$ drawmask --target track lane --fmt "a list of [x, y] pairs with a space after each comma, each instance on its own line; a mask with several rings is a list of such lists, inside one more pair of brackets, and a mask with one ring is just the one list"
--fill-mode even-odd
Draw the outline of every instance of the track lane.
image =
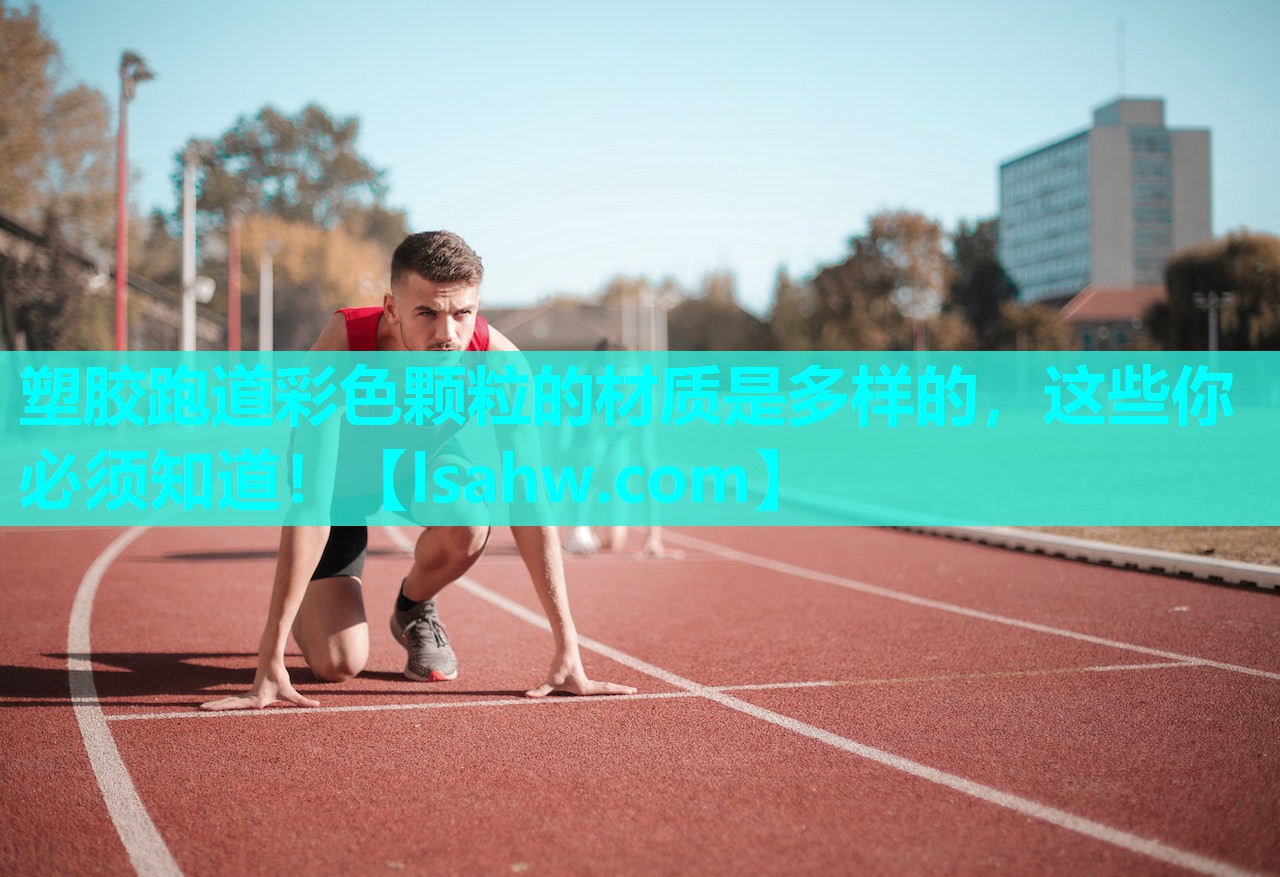
[[[165, 835], [182, 839], [178, 857], [262, 872], [297, 863], [342, 870], [453, 863], [461, 870], [551, 867], [570, 872], [583, 860], [622, 873], [669, 869], [686, 862], [712, 869], [727, 861], [746, 871], [829, 870], [854, 861], [873, 871], [1053, 870], [1066, 862], [1100, 873], [1164, 873], [1164, 866], [1094, 841], [1063, 841], [1060, 832], [958, 797], [925, 791], [875, 772], [853, 774], [816, 743], [782, 743], [753, 729], [759, 722], [716, 719], [685, 698], [514, 710], [469, 708], [388, 714], [285, 716], [262, 722], [117, 722], [112, 728]], [[101, 667], [118, 675], [113, 711], [180, 710], [243, 678], [247, 652], [226, 645], [256, 641], [274, 557], [274, 540], [236, 549], [243, 532], [225, 542], [202, 533], [167, 535], [106, 584], [99, 619], [119, 613], [109, 628], [115, 662]], [[694, 593], [717, 562], [627, 564], [597, 557], [571, 563], [575, 610], [582, 630], [597, 633], [608, 626], [674, 637], [671, 627], [654, 618], [671, 603], [651, 598], [649, 613], [619, 597], [669, 580]], [[483, 697], [498, 699], [520, 667], [540, 675], [546, 656], [545, 633], [506, 626], [485, 606], [446, 592], [445, 617], [465, 651], [464, 676]], [[374, 636], [374, 669], [368, 679], [310, 689], [328, 703], [362, 704], [417, 696], [397, 676], [402, 654], [381, 630], [403, 562], [389, 553], [371, 560], [368, 595]], [[129, 659], [129, 639], [146, 633], [148, 611], [154, 654], [178, 668], [222, 663], [239, 677], [204, 675], [195, 697], [181, 693], [191, 673], [140, 693], [137, 686], [165, 664]], [[457, 817], [446, 820], [448, 830], [405, 844], [412, 817], [395, 814], [396, 791], [401, 809], [443, 801], [417, 788], [425, 779], [468, 798]], [[739, 619], [743, 604], [758, 615], [786, 610], [743, 600], [701, 606], [680, 635], [729, 623], [738, 642], [752, 640], [756, 618]], [[535, 774], [502, 764], [523, 741], [542, 741], [540, 751], [583, 760], [577, 765]], [[479, 746], [489, 757], [423, 758], [406, 745], [425, 729], [448, 729], [431, 741]], [[210, 825], [256, 841], [289, 826], [294, 834], [269, 854], [225, 850]], [[533, 595], [499, 542], [486, 581], [513, 574], [512, 595], [527, 600]], [[617, 826], [658, 836], [653, 843], [588, 844], [577, 836], [598, 837]], [[896, 692], [931, 682], [887, 677], [878, 684], [841, 686], [840, 695]], [[334, 808], [329, 775], [360, 791], [353, 809]], [[830, 780], [810, 787], [819, 802], [838, 808], [836, 822], [791, 784], [818, 774]], [[379, 750], [403, 767], [383, 791], [367, 789], [368, 777], [387, 774]], [[997, 661], [962, 685], [1003, 685], [992, 674], [1017, 672]], [[585, 789], [598, 810], [584, 815], [564, 803], [576, 789]], [[822, 691], [734, 692], [737, 699], [831, 694]], [[635, 728], [661, 729], [657, 754], [640, 745]], [[589, 656], [596, 675], [616, 678], [628, 669]], [[336, 739], [365, 741], [334, 759], [328, 749]], [[300, 832], [291, 817], [301, 806], [318, 815]], [[1071, 667], [1047, 659], [1041, 668], [1072, 679]], [[519, 840], [531, 823], [552, 842]], [[836, 715], [852, 715], [858, 703], [835, 701]], [[697, 832], [722, 832], [726, 844], [710, 843]], [[256, 578], [264, 568], [266, 576], [241, 592], [232, 583]], [[956, 836], [941, 836], [936, 827], [955, 823]], [[342, 829], [355, 818], [362, 826], [356, 837]], [[157, 611], [187, 624], [156, 623]], [[663, 823], [663, 803], [680, 825]], [[254, 776], [279, 790], [264, 795]], [[201, 799], [183, 804], [176, 788]], [[724, 664], [725, 670], [749, 678], [739, 665]], [[608, 760], [620, 748], [631, 762]], [[748, 798], [773, 795], [763, 807]], [[521, 782], [544, 789], [514, 791]], [[403, 857], [378, 860], [388, 849]], [[174, 568], [189, 571], [175, 582]], [[1129, 670], [1108, 674], [1133, 679]]]
[[122, 875], [135, 873], [116, 836], [86, 752], [71, 705], [67, 665], [68, 620], [79, 581], [96, 556], [122, 531], [110, 529], [9, 529], [0, 530], [0, 554], [5, 557], [9, 582], [0, 592], [0, 617], [6, 619], [0, 645], [0, 734], [5, 743], [0, 765], [0, 872], [32, 875], [82, 873]]
[[[1003, 806], [1013, 806], [1027, 813], [1037, 812], [1038, 817], [1049, 819], [1058, 824], [1099, 837], [1108, 838], [1110, 842], [1117, 843], [1131, 849], [1141, 849], [1154, 856], [1167, 862], [1194, 869], [1206, 873], [1240, 873], [1231, 863], [1212, 859], [1178, 846], [1172, 847], [1152, 841], [1150, 833], [1140, 837], [1127, 835], [1122, 831], [1115, 831], [1112, 825], [1095, 823], [1085, 824], [1089, 820], [1082, 820], [1076, 815], [1081, 811], [1072, 805], [1069, 813], [1046, 813], [1039, 800], [1030, 800], [1010, 801], [1017, 795], [1012, 796], [990, 788], [972, 788], [968, 781], [953, 777], [931, 777], [932, 781], [951, 784], [992, 803], [999, 803]], [[835, 746], [839, 746], [860, 755], [891, 763], [895, 757], [886, 755], [884, 751], [871, 751], [860, 743], [851, 741], [847, 738], [838, 738], [826, 741]], [[794, 731], [820, 739], [824, 736], [822, 730], [806, 724], [795, 723]], [[927, 776], [931, 772], [928, 767], [922, 767], [918, 764], [906, 764], [899, 767], [918, 776]], [[1161, 823], [1155, 827], [1155, 837], [1180, 837], [1176, 831], [1170, 832], [1169, 824]], [[707, 695], [713, 699], [735, 709], [743, 710], [743, 705], [735, 698]], [[786, 718], [774, 713], [766, 714], [760, 711], [756, 716], [783, 726], [788, 724]], [[817, 688], [805, 693], [806, 697], [831, 699], [830, 689]], [[1254, 818], [1253, 826], [1263, 826], [1265, 831], [1272, 823], [1267, 820], [1267, 815], [1264, 811], [1260, 818], [1257, 814], [1252, 814]], [[1270, 703], [1274, 686], [1263, 683], [1260, 689], [1264, 703]], [[1008, 638], [1008, 631], [1003, 629], [1000, 633], [1000, 641], [992, 646], [1000, 649]], [[1246, 784], [1255, 804], [1259, 791], [1259, 786]], [[1050, 686], [1055, 685], [1055, 680], [1049, 679], [1046, 674], [1039, 680]], [[1158, 785], [1148, 800], [1159, 800], [1160, 790]], [[948, 737], [948, 742], [942, 745], [956, 746], [965, 744]], [[1078, 676], [1074, 681], [1088, 686], [1092, 681]], [[768, 695], [760, 694], [755, 697], [743, 696], [746, 701], [756, 701]], [[1023, 785], [1035, 790], [1040, 790], [1033, 780]], [[1062, 641], [1054, 642], [1052, 648], [1057, 649], [1062, 648]], [[742, 623], [735, 617], [727, 620], [729, 624]], [[679, 611], [688, 612], [688, 606], [680, 606]], [[1197, 818], [1202, 813], [1193, 810], [1193, 818]], [[1081, 802], [1072, 798], [1070, 804], [1075, 805]], [[776, 698], [784, 698], [788, 695], [777, 693]], [[956, 623], [956, 617], [951, 615], [952, 624]], [[786, 628], [786, 622], [782, 621], [779, 626]], [[1252, 694], [1257, 696], [1260, 690], [1253, 690]], [[610, 585], [617, 585], [611, 576]], [[865, 599], [866, 595], [858, 594], [859, 599]], [[978, 715], [977, 721], [981, 722], [982, 714]], [[1030, 775], [1034, 777], [1037, 771], [1033, 770]], [[1101, 813], [1109, 813], [1103, 807]], [[1201, 728], [1200, 732], [1205, 733], [1207, 729]], [[1264, 862], [1266, 858], [1265, 853], [1261, 857]], [[1076, 645], [1069, 640], [1068, 645]], [[695, 684], [685, 680], [690, 686]], [[1255, 708], [1259, 705], [1255, 703], [1251, 707]], [[857, 713], [856, 708], [849, 713]], [[659, 670], [656, 675], [663, 676]], [[926, 683], [930, 681], [926, 679], [921, 681]], [[1118, 674], [1112, 674], [1118, 677], [1123, 674]], [[970, 722], [975, 719], [971, 715]], [[1250, 842], [1246, 839], [1246, 846]], [[899, 605], [900, 610], [905, 608]]]

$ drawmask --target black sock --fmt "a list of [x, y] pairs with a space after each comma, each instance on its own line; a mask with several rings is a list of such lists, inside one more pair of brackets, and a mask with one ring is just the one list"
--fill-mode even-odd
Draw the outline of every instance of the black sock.
[[408, 598], [404, 595], [402, 582], [402, 587], [397, 597], [396, 604], [396, 611], [401, 613], [410, 611], [421, 601], [415, 601]]

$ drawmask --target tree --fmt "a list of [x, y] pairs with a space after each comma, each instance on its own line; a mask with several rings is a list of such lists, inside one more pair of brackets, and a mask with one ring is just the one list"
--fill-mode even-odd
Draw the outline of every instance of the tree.
[[109, 349], [111, 340], [107, 297], [83, 294], [92, 272], [81, 259], [67, 249], [56, 222], [48, 222], [31, 247], [0, 255], [0, 323], [3, 327], [3, 345], [9, 349], [55, 350], [74, 349]]
[[42, 32], [38, 9], [32, 8], [25, 14], [9, 8], [0, 0], [0, 206], [18, 219], [31, 223], [40, 220], [39, 193], [35, 182], [41, 175], [44, 136], [43, 123], [52, 91], [49, 68], [58, 55], [57, 46]]
[[649, 282], [645, 277], [617, 275], [609, 279], [599, 294], [601, 304], [622, 307], [626, 304], [632, 305], [642, 297], [645, 291], [649, 286]]
[[375, 204], [365, 208], [354, 208], [343, 218], [342, 225], [348, 232], [359, 238], [376, 242], [385, 248], [388, 253], [392, 252], [408, 234], [408, 223], [406, 213], [401, 210], [386, 207], [380, 204]]
[[0, 211], [26, 228], [35, 246], [32, 253], [0, 256], [0, 306], [6, 347], [24, 345], [31, 349], [106, 348], [103, 327], [108, 325], [103, 302], [83, 295], [84, 283], [91, 274], [78, 252], [104, 252], [112, 236], [113, 178], [113, 146], [108, 105], [101, 93], [82, 85], [60, 91], [57, 45], [44, 33], [37, 7], [21, 13], [0, 2]]
[[114, 237], [115, 199], [114, 183], [115, 147], [110, 133], [111, 113], [105, 97], [94, 89], [81, 85], [55, 96], [48, 110], [49, 116], [46, 124], [45, 173], [42, 180], [43, 200], [61, 226], [62, 232], [69, 242], [80, 248], [107, 250]]
[[161, 209], [155, 209], [147, 217], [131, 217], [129, 221], [130, 234], [129, 264], [135, 268], [135, 272], [171, 289], [178, 290], [182, 282], [182, 250], [181, 241], [170, 234], [168, 227], [169, 219]]
[[702, 282], [699, 297], [720, 308], [736, 307], [736, 279], [730, 271], [712, 271], [705, 275]]
[[[870, 216], [866, 233], [850, 239], [852, 253], [843, 263], [823, 267], [813, 278], [815, 346], [824, 349], [910, 349], [913, 345], [913, 325], [892, 301], [895, 291], [904, 289], [927, 290], [944, 298], [951, 278], [951, 266], [943, 249], [944, 233], [937, 223], [920, 214], [908, 211], [886, 211]], [[951, 328], [940, 336], [947, 343], [961, 343], [963, 334]], [[937, 317], [925, 322], [925, 330], [936, 336]], [[934, 347], [941, 338], [934, 337]]]
[[1041, 304], [1022, 305], [1012, 300], [1006, 300], [1000, 304], [1000, 319], [991, 335], [993, 349], [1004, 350], [1066, 350], [1079, 349], [1080, 343], [1075, 328], [1065, 319], [1057, 309]]
[[24, 14], [6, 7], [0, 0], [0, 208], [17, 220], [37, 229], [52, 221], [58, 225], [58, 237], [69, 246], [85, 250], [105, 248], [111, 239], [114, 196], [114, 147], [109, 106], [103, 94], [82, 84], [60, 91], [56, 69], [60, 57], [58, 47], [42, 30], [38, 9], [33, 7]]
[[[318, 105], [310, 104], [291, 117], [268, 105], [253, 117], [242, 117], [215, 141], [190, 140], [187, 146], [198, 155], [203, 174], [198, 200], [200, 209], [220, 224], [231, 208], [331, 229], [348, 220], [357, 226], [355, 233], [395, 245], [405, 234], [403, 214], [386, 208], [384, 172], [373, 167], [356, 149], [360, 122], [354, 117], [334, 118]], [[180, 194], [185, 149], [176, 156], [175, 184]]]
[[807, 350], [813, 347], [817, 332], [814, 323], [814, 296], [811, 288], [797, 284], [790, 276], [785, 268], [780, 267], [776, 277], [773, 301], [770, 312], [768, 323], [776, 348], [782, 350]]
[[[405, 212], [386, 205], [384, 175], [356, 150], [360, 124], [355, 117], [333, 117], [314, 103], [290, 116], [269, 105], [251, 117], [244, 116], [215, 140], [192, 139], [177, 155], [174, 181], [179, 207], [169, 219], [165, 242], [160, 224], [154, 220], [144, 263], [166, 278], [173, 269], [174, 242], [180, 234], [181, 188], [186, 151], [193, 150], [198, 163], [197, 199], [201, 273], [219, 278], [219, 291], [226, 289], [229, 216], [234, 209], [244, 217], [241, 250], [246, 345], [254, 344], [258, 265], [268, 241], [275, 243], [275, 345], [282, 350], [309, 347], [334, 308], [357, 303], [378, 304], [388, 282], [390, 254], [408, 233]], [[218, 293], [210, 307], [225, 314], [226, 296]]]
[[247, 321], [246, 346], [255, 340], [257, 305], [261, 284], [259, 257], [270, 241], [276, 246], [273, 260], [274, 302], [273, 335], [276, 349], [307, 349], [315, 340], [332, 312], [340, 307], [381, 304], [389, 283], [389, 255], [379, 242], [358, 238], [341, 227], [329, 230], [304, 222], [292, 222], [276, 217], [249, 216], [242, 228], [242, 276], [244, 280], [245, 306], [241, 312]]
[[1017, 289], [997, 259], [998, 223], [996, 219], [985, 219], [971, 225], [962, 219], [952, 237], [952, 257], [955, 270], [949, 296], [950, 302], [962, 312], [975, 331], [979, 345], [984, 348], [992, 347], [996, 342], [996, 331], [1001, 318], [1001, 304], [1017, 299]]
[[1208, 315], [1195, 305], [1195, 293], [1232, 292], [1232, 302], [1221, 310], [1219, 322], [1219, 347], [1228, 350], [1280, 350], [1280, 237], [1241, 230], [1219, 239], [1174, 253], [1166, 265], [1165, 282], [1168, 293], [1167, 301], [1154, 307], [1148, 314], [1147, 325], [1154, 340], [1166, 349], [1205, 349], [1208, 345]]

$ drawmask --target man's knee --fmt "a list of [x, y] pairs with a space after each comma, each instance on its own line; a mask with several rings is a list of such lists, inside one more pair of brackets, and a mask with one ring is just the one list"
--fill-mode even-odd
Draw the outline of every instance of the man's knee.
[[488, 526], [462, 526], [451, 528], [454, 532], [450, 536], [454, 554], [460, 557], [474, 560], [482, 554], [488, 540], [490, 530]]
[[369, 652], [367, 625], [363, 621], [344, 630], [308, 640], [304, 637], [298, 641], [303, 657], [314, 676], [325, 682], [342, 682], [350, 680], [364, 670]]
[[416, 553], [416, 559], [421, 563], [429, 565], [444, 564], [471, 564], [483, 553], [489, 534], [489, 528], [485, 526], [455, 526], [432, 528], [419, 543], [419, 549]]
[[318, 679], [328, 682], [345, 682], [357, 676], [364, 668], [367, 655], [360, 655], [347, 652], [308, 657], [307, 662], [312, 672]]

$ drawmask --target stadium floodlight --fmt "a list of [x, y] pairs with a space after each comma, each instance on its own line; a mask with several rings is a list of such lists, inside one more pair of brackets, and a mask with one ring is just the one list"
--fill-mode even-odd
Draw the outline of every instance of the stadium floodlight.
[[212, 299], [216, 289], [216, 283], [214, 279], [206, 276], [197, 276], [192, 287], [195, 299], [199, 304], [208, 304]]
[[116, 230], [117, 246], [115, 272], [116, 287], [115, 304], [115, 341], [117, 350], [127, 350], [127, 281], [128, 277], [127, 258], [128, 223], [127, 218], [127, 107], [135, 92], [137, 83], [154, 79], [156, 75], [136, 52], [126, 51], [122, 54], [119, 71], [121, 86], [119, 110], [117, 154], [117, 215]]

